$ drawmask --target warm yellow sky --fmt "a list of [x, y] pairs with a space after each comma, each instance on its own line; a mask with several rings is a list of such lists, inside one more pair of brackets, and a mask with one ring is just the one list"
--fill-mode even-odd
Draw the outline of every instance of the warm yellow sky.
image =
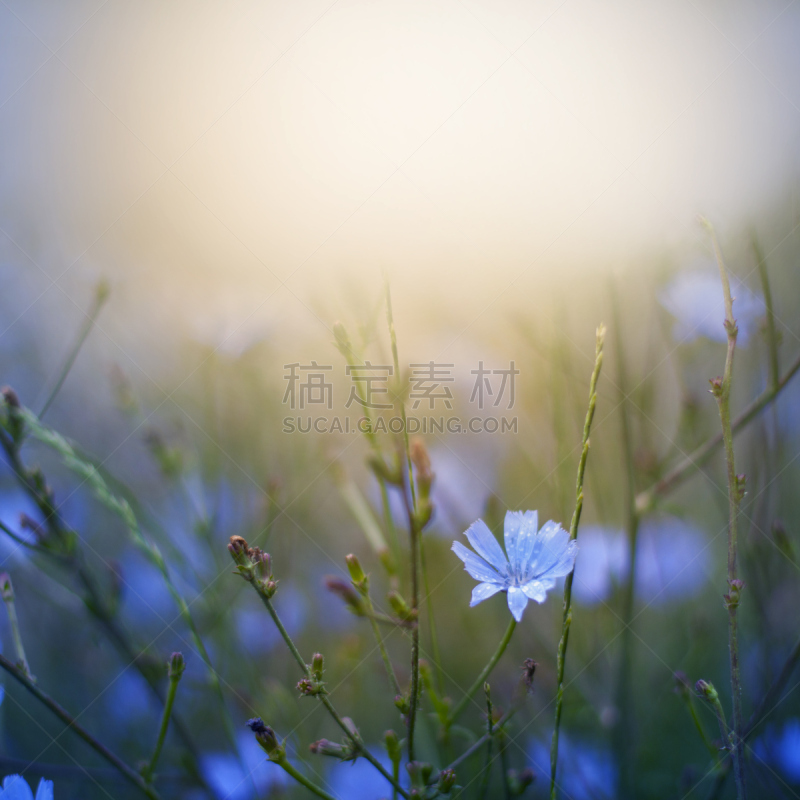
[[135, 340], [172, 319], [214, 342], [247, 325], [324, 328], [355, 286], [372, 298], [382, 269], [390, 272], [400, 299], [421, 293], [461, 318], [491, 320], [564, 270], [612, 264], [635, 254], [678, 249], [697, 238], [692, 220], [702, 211], [725, 230], [745, 223], [796, 182], [800, 125], [800, 5], [787, 2], [625, 2], [618, 0], [359, 2], [75, 2], [64, 4], [11, 0], [0, 6], [3, 69], [0, 85], [0, 139], [2, 143], [2, 261], [26, 272], [34, 299], [43, 292], [86, 306], [86, 282], [105, 274], [115, 288], [117, 336]]

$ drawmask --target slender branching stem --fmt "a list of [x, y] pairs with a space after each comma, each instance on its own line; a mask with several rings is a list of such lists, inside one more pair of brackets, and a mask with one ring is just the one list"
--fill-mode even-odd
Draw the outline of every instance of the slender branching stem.
[[[409, 519], [411, 566], [412, 609], [418, 613], [420, 602], [421, 527], [419, 523], [416, 492], [412, 465], [404, 399], [399, 388], [396, 392], [396, 402], [400, 412], [403, 425], [404, 454], [406, 462], [408, 486], [410, 501], [404, 497]], [[411, 683], [407, 721], [407, 742], [409, 761], [415, 761], [415, 731], [420, 689], [419, 662], [419, 651], [420, 627], [418, 623], [412, 630], [411, 655]], [[399, 359], [392, 307], [390, 285], [386, 280], [386, 308], [395, 378], [399, 387]], [[438, 652], [438, 642], [434, 648]]]
[[742, 695], [739, 656], [738, 631], [738, 615], [739, 595], [741, 587], [737, 577], [737, 560], [738, 554], [737, 529], [739, 508], [743, 491], [742, 479], [736, 474], [730, 411], [730, 400], [733, 371], [733, 364], [738, 331], [733, 314], [733, 301], [726, 267], [713, 229], [708, 225], [712, 240], [722, 283], [725, 305], [725, 327], [727, 335], [727, 351], [723, 376], [712, 383], [712, 391], [717, 399], [726, 459], [728, 491], [728, 546], [727, 575], [729, 592], [726, 596], [729, 624], [729, 646], [733, 715], [733, 729], [732, 736], [733, 762], [739, 800], [744, 800], [746, 793], [744, 762], [744, 725], [742, 713]]
[[[723, 435], [721, 431], [698, 447], [651, 487], [637, 495], [636, 504], [637, 510], [641, 513], [651, 508], [657, 499], [669, 493], [709, 460], [723, 442]], [[792, 364], [774, 387], [770, 387], [760, 394], [731, 424], [732, 434], [736, 434], [758, 416], [762, 410], [774, 402], [800, 369], [800, 355]]]
[[[556, 798], [556, 775], [558, 758], [559, 732], [563, 701], [565, 661], [568, 638], [572, 620], [571, 595], [574, 570], [565, 578], [562, 630], [557, 656], [557, 690], [555, 708], [555, 718], [551, 746], [551, 771], [550, 794], [552, 800]], [[570, 527], [570, 540], [576, 539], [583, 505], [583, 484], [589, 449], [589, 437], [597, 399], [597, 384], [602, 366], [605, 328], [602, 324], [597, 330], [595, 362], [590, 382], [589, 403], [584, 423], [581, 452], [578, 467], [576, 485], [576, 503]]]
[[31, 694], [35, 697], [54, 714], [69, 728], [101, 756], [113, 766], [132, 784], [152, 800], [159, 800], [159, 794], [146, 783], [142, 776], [107, 748], [87, 731], [61, 706], [41, 689], [19, 668], [10, 661], [0, 654], [0, 666], [20, 683]]
[[484, 684], [505, 651], [511, 639], [517, 624], [513, 616], [496, 650], [472, 685], [462, 697], [458, 704], [453, 708], [448, 721], [450, 727], [453, 724], [463, 711], [474, 695]]
[[[355, 734], [336, 710], [327, 695], [323, 692], [316, 696], [362, 757], [368, 760], [383, 776], [404, 798], [408, 797], [407, 793], [401, 788], [378, 760], [363, 744], [359, 736]], [[306, 663], [279, 617], [269, 597], [262, 591], [255, 581], [253, 585], [292, 655], [300, 667], [306, 678], [312, 678], [311, 668]]]
[[101, 281], [96, 288], [93, 304], [81, 328], [74, 344], [61, 370], [54, 386], [38, 414], [39, 418], [43, 417], [60, 391], [93, 327], [98, 315], [109, 295], [109, 289], [105, 282]]
[[[486, 733], [477, 740], [466, 750], [445, 768], [441, 771], [454, 770], [462, 763], [481, 750], [488, 740], [490, 736], [493, 736], [500, 732], [515, 714], [519, 711], [521, 706], [518, 705], [513, 707], [506, 712], [497, 723], [493, 724], [491, 731]], [[438, 778], [441, 772], [434, 776], [434, 783]]]
[[25, 653], [18, 617], [16, 611], [15, 593], [11, 581], [10, 577], [6, 572], [0, 575], [0, 593], [6, 606], [12, 637], [17, 658], [17, 665], [30, 680], [35, 681], [30, 669]]
[[636, 479], [633, 438], [631, 428], [631, 404], [628, 392], [628, 380], [622, 330], [622, 321], [617, 293], [612, 288], [611, 296], [614, 322], [614, 347], [616, 359], [618, 396], [619, 401], [621, 436], [625, 469], [625, 525], [628, 551], [627, 556], [628, 570], [622, 593], [622, 623], [621, 648], [616, 687], [616, 702], [620, 717], [614, 732], [614, 742], [617, 759], [621, 772], [622, 795], [629, 795], [632, 762], [630, 748], [634, 740], [633, 729], [634, 710], [632, 706], [633, 693], [630, 687], [630, 681], [633, 670], [633, 652], [632, 623], [634, 611], [635, 572], [640, 518], [635, 505]]

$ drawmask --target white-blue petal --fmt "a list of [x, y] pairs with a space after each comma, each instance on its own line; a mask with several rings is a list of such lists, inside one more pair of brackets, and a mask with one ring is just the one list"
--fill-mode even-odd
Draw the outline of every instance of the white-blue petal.
[[39, 782], [37, 789], [35, 800], [54, 800], [54, 786], [52, 781], [49, 781], [42, 778]]
[[1, 800], [33, 800], [33, 795], [31, 790], [24, 778], [17, 774], [5, 777], [3, 781], [3, 790], [0, 796]]
[[466, 571], [476, 580], [483, 582], [497, 583], [502, 584], [504, 579], [486, 562], [459, 542], [454, 542], [451, 548], [464, 563]]
[[559, 577], [567, 574], [573, 569], [577, 548], [576, 542], [571, 542], [569, 535], [560, 525], [552, 521], [548, 521], [539, 532], [532, 553], [528, 562], [525, 566], [525, 580], [546, 577]]
[[517, 623], [521, 621], [524, 610], [528, 602], [528, 598], [520, 587], [510, 587], [508, 590], [508, 607]]
[[504, 527], [504, 538], [507, 556], [515, 575], [519, 575], [519, 571], [524, 565], [520, 560], [520, 540], [524, 544], [526, 539], [525, 534], [529, 531], [536, 532], [538, 523], [538, 511], [508, 511], [505, 516]]
[[535, 579], [525, 584], [521, 587], [526, 596], [532, 600], [541, 603], [545, 601], [547, 592], [551, 589], [555, 587], [555, 580], [539, 580]]
[[492, 596], [504, 588], [500, 585], [495, 583], [483, 582], [475, 586], [473, 590], [470, 605], [472, 608], [484, 600]]
[[470, 526], [465, 533], [467, 538], [475, 551], [501, 574], [505, 573], [508, 562], [499, 544], [490, 530], [483, 520], [479, 519]]

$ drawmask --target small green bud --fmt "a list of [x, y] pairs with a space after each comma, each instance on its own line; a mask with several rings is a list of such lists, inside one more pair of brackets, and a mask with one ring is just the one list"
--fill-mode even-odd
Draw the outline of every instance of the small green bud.
[[299, 691], [301, 695], [309, 697], [314, 697], [325, 693], [324, 685], [320, 682], [308, 677], [303, 677], [296, 685], [297, 690]]
[[168, 676], [170, 679], [179, 680], [181, 677], [185, 669], [185, 662], [182, 653], [178, 652], [174, 652], [171, 656], [167, 663]]
[[710, 386], [711, 386], [710, 391], [714, 397], [719, 398], [722, 396], [723, 386], [723, 381], [722, 377], [717, 377], [709, 380]]
[[252, 562], [250, 554], [250, 549], [245, 539], [240, 536], [231, 536], [228, 546], [229, 553], [234, 561], [240, 574], [248, 580], [252, 581], [254, 575]]
[[396, 733], [392, 730], [387, 730], [384, 735], [384, 743], [391, 762], [396, 765], [399, 764], [402, 758], [402, 746]]
[[346, 761], [353, 760], [357, 757], [352, 744], [340, 744], [326, 739], [322, 739], [311, 744], [309, 748], [311, 753], [336, 758], [342, 761]]
[[734, 609], [738, 607], [740, 602], [741, 592], [745, 585], [744, 582], [738, 579], [734, 579], [728, 583], [730, 588], [729, 592], [723, 596], [724, 600], [724, 605], [726, 609]]
[[366, 595], [368, 588], [368, 579], [361, 566], [358, 557], [353, 554], [346, 555], [346, 561], [351, 580], [354, 586], [362, 595]]
[[410, 709], [410, 700], [403, 695], [396, 695], [394, 699], [394, 703], [397, 709], [404, 715], [409, 713]]
[[324, 660], [322, 654], [318, 653], [315, 653], [312, 658], [312, 663], [311, 668], [313, 677], [316, 681], [321, 682], [323, 677], [324, 667]]
[[259, 550], [254, 559], [257, 572], [259, 578], [265, 581], [272, 578], [272, 567], [271, 556], [267, 553], [263, 552]]
[[702, 679], [695, 684], [696, 693], [708, 702], [716, 702], [718, 699], [718, 693], [713, 685]]
[[387, 600], [395, 614], [402, 620], [407, 621], [415, 620], [417, 616], [416, 612], [412, 609], [397, 591], [393, 591], [387, 594]]

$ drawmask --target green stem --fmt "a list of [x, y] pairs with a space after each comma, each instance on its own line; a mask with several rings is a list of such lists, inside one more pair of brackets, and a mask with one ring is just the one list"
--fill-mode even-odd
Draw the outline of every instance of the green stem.
[[[515, 706], [505, 713], [497, 723], [492, 726], [491, 733], [488, 732], [481, 737], [476, 741], [465, 751], [447, 766], [442, 772], [446, 770], [454, 770], [462, 763], [480, 750], [487, 741], [490, 735], [493, 736], [503, 729], [503, 728], [520, 709], [520, 706]], [[434, 784], [441, 774], [441, 772], [433, 777]]]
[[[707, 462], [723, 441], [723, 434], [720, 432], [706, 441], [685, 458], [668, 473], [647, 490], [638, 494], [636, 500], [637, 510], [641, 513], [651, 508], [658, 497], [666, 495], [696, 470]], [[776, 400], [778, 396], [800, 369], [800, 357], [798, 357], [779, 381], [775, 387], [770, 387], [755, 399], [731, 424], [732, 433], [736, 434], [758, 416], [761, 411]]]
[[479, 800], [485, 800], [489, 788], [492, 760], [492, 750], [493, 738], [492, 734], [493, 726], [493, 709], [489, 689], [489, 685], [485, 684], [484, 688], [486, 693], [487, 709], [487, 745], [486, 758], [483, 771], [481, 786], [478, 793]]
[[317, 796], [326, 800], [338, 800], [334, 796], [325, 791], [303, 775], [284, 757], [284, 758], [276, 762], [282, 768], [296, 781]]
[[715, 234], [709, 226], [723, 288], [726, 314], [725, 326], [728, 342], [725, 365], [721, 385], [715, 390], [719, 411], [726, 458], [728, 490], [728, 554], [727, 573], [730, 598], [727, 603], [729, 622], [729, 646], [733, 715], [733, 762], [739, 800], [746, 800], [746, 787], [744, 765], [744, 726], [742, 712], [742, 694], [739, 659], [738, 630], [738, 590], [733, 583], [737, 580], [737, 527], [741, 490], [735, 469], [733, 434], [730, 415], [730, 398], [733, 370], [733, 364], [738, 330], [733, 315], [733, 304], [727, 272]]
[[402, 695], [402, 691], [387, 652], [374, 612], [372, 602], [368, 594], [364, 598], [368, 611], [368, 617], [390, 682], [395, 695]]
[[67, 726], [102, 757], [111, 764], [130, 782], [152, 800], [160, 800], [158, 793], [146, 783], [142, 776], [124, 762], [83, 728], [78, 723], [66, 710], [39, 688], [33, 681], [11, 662], [0, 654], [0, 666], [20, 683], [24, 688], [41, 702]]
[[90, 310], [66, 361], [53, 388], [38, 414], [39, 419], [43, 417], [58, 394], [63, 384], [68, 376], [81, 349], [93, 327], [97, 317], [108, 297], [109, 291], [107, 285], [102, 281], [97, 285], [93, 304]]
[[[574, 570], [565, 578], [562, 631], [558, 647], [557, 662], [557, 687], [554, 728], [551, 745], [551, 771], [550, 792], [551, 800], [556, 800], [556, 778], [558, 755], [560, 723], [563, 703], [565, 662], [568, 639], [572, 618], [571, 595]], [[605, 328], [602, 324], [597, 330], [595, 363], [590, 382], [589, 402], [583, 430], [581, 453], [578, 466], [576, 485], [576, 502], [570, 527], [570, 540], [576, 540], [583, 504], [583, 483], [589, 448], [589, 436], [597, 399], [597, 384], [602, 366]]]
[[7, 573], [0, 574], [0, 592], [5, 603], [7, 610], [12, 637], [17, 658], [17, 663], [19, 667], [23, 672], [31, 681], [36, 681], [30, 669], [25, 653], [18, 618], [16, 611], [15, 596], [13, 587], [10, 577]]
[[484, 684], [506, 649], [512, 637], [517, 623], [512, 617], [507, 629], [495, 652], [483, 669], [473, 684], [453, 709], [448, 720], [448, 727], [452, 725], [463, 711], [473, 696]]
[[633, 656], [632, 625], [635, 594], [635, 571], [640, 519], [635, 506], [636, 481], [633, 440], [631, 428], [627, 373], [617, 292], [612, 290], [611, 296], [614, 322], [614, 340], [617, 371], [617, 386], [619, 397], [621, 432], [626, 479], [625, 502], [625, 524], [628, 547], [628, 571], [623, 590], [621, 651], [616, 690], [616, 703], [620, 713], [619, 723], [615, 726], [614, 739], [617, 761], [621, 769], [621, 787], [623, 796], [630, 795], [631, 759], [630, 747], [634, 739], [632, 732], [632, 723], [634, 712], [632, 705], [633, 693], [630, 686]]
[[180, 681], [181, 675], [170, 676], [167, 695], [162, 714], [157, 741], [150, 761], [143, 773], [146, 780], [151, 783], [156, 767], [165, 739], [176, 694], [178, 684]]
[[436, 668], [437, 688], [440, 696], [444, 696], [444, 675], [442, 665], [442, 661], [437, 632], [434, 616], [428, 577], [427, 564], [425, 556], [424, 542], [420, 540], [420, 551], [422, 575], [425, 594], [425, 603], [427, 611], [429, 632], [432, 651]]
[[[358, 736], [349, 728], [332, 704], [326, 694], [322, 693], [316, 696], [362, 757], [368, 760], [404, 798], [408, 797], [407, 793], [403, 790], [382, 765], [369, 751]], [[306, 677], [312, 678], [311, 670], [304, 660], [278, 615], [270, 599], [262, 592], [257, 584], [253, 582], [253, 585], [290, 651]]]

